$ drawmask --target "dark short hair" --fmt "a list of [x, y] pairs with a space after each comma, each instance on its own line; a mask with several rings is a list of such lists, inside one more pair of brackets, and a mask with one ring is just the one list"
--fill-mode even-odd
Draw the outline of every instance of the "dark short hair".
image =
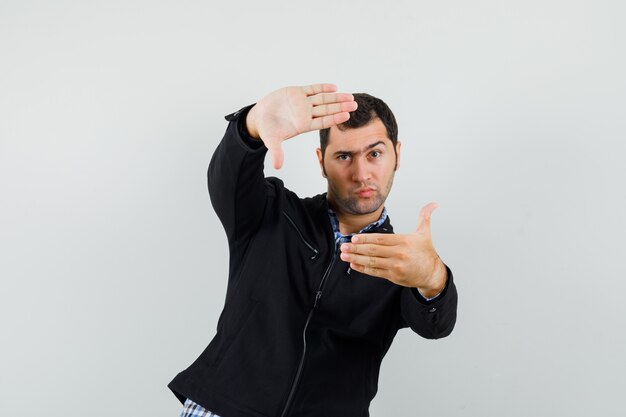
[[[336, 126], [339, 130], [344, 131], [344, 130], [358, 128], [366, 125], [374, 119], [379, 118], [385, 126], [389, 140], [391, 140], [395, 153], [398, 134], [398, 128], [396, 120], [391, 110], [383, 100], [365, 93], [354, 93], [353, 96], [358, 105], [357, 110], [351, 112], [349, 120]], [[330, 128], [319, 130], [320, 140], [320, 146], [323, 158], [329, 140]]]

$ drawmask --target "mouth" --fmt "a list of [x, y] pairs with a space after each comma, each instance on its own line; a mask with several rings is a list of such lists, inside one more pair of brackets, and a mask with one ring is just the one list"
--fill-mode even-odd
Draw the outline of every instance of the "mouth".
[[370, 188], [364, 188], [357, 190], [356, 193], [359, 197], [363, 197], [364, 198], [369, 197], [374, 194], [374, 190]]

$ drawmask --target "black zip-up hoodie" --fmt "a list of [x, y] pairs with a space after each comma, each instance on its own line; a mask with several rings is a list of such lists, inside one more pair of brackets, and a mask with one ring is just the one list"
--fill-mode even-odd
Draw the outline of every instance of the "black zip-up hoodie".
[[[249, 137], [242, 123], [251, 105], [225, 117], [230, 123], [211, 160], [208, 171], [208, 186], [212, 204], [225, 229], [230, 250], [229, 275], [224, 308], [219, 318], [215, 337], [197, 359], [167, 385], [182, 403], [187, 397], [222, 417], [369, 417], [368, 408], [377, 391], [380, 364], [398, 330], [407, 327], [423, 337], [433, 339], [450, 335], [456, 320], [457, 294], [450, 269], [445, 290], [436, 300], [428, 302], [413, 288], [398, 286], [387, 280], [366, 275], [353, 270], [334, 252], [335, 243], [325, 194], [302, 199], [286, 188], [279, 178], [263, 176], [264, 160], [267, 150], [262, 142]], [[386, 221], [372, 233], [394, 233], [388, 216]]]

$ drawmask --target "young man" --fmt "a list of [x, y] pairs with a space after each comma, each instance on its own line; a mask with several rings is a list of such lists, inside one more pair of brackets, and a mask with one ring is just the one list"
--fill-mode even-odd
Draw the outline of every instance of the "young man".
[[[363, 94], [337, 93], [333, 84], [318, 84], [301, 87], [285, 87], [270, 94], [258, 102], [225, 117], [230, 123], [209, 164], [208, 183], [212, 204], [226, 231], [230, 251], [229, 278], [224, 308], [220, 316], [215, 337], [198, 358], [167, 385], [185, 406], [182, 414], [230, 417], [368, 417], [368, 408], [377, 391], [380, 364], [398, 330], [407, 327], [423, 337], [433, 339], [450, 335], [456, 320], [457, 295], [452, 274], [434, 250], [430, 235], [430, 216], [436, 205], [432, 202], [421, 210], [416, 231], [410, 234], [394, 234], [384, 203], [400, 163], [400, 147], [394, 115], [382, 100]], [[264, 155], [271, 152], [275, 168], [281, 168], [283, 157], [281, 142], [301, 133], [320, 129], [321, 146], [316, 152], [323, 176], [328, 180], [327, 193], [301, 199], [277, 178], [263, 176]]]

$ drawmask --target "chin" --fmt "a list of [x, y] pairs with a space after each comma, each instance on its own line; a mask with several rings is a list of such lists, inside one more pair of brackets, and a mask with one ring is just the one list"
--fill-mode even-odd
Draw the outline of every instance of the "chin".
[[379, 209], [385, 201], [380, 196], [376, 196], [368, 199], [357, 198], [353, 198], [347, 199], [342, 201], [342, 205], [346, 211], [352, 214], [359, 215], [371, 214]]

